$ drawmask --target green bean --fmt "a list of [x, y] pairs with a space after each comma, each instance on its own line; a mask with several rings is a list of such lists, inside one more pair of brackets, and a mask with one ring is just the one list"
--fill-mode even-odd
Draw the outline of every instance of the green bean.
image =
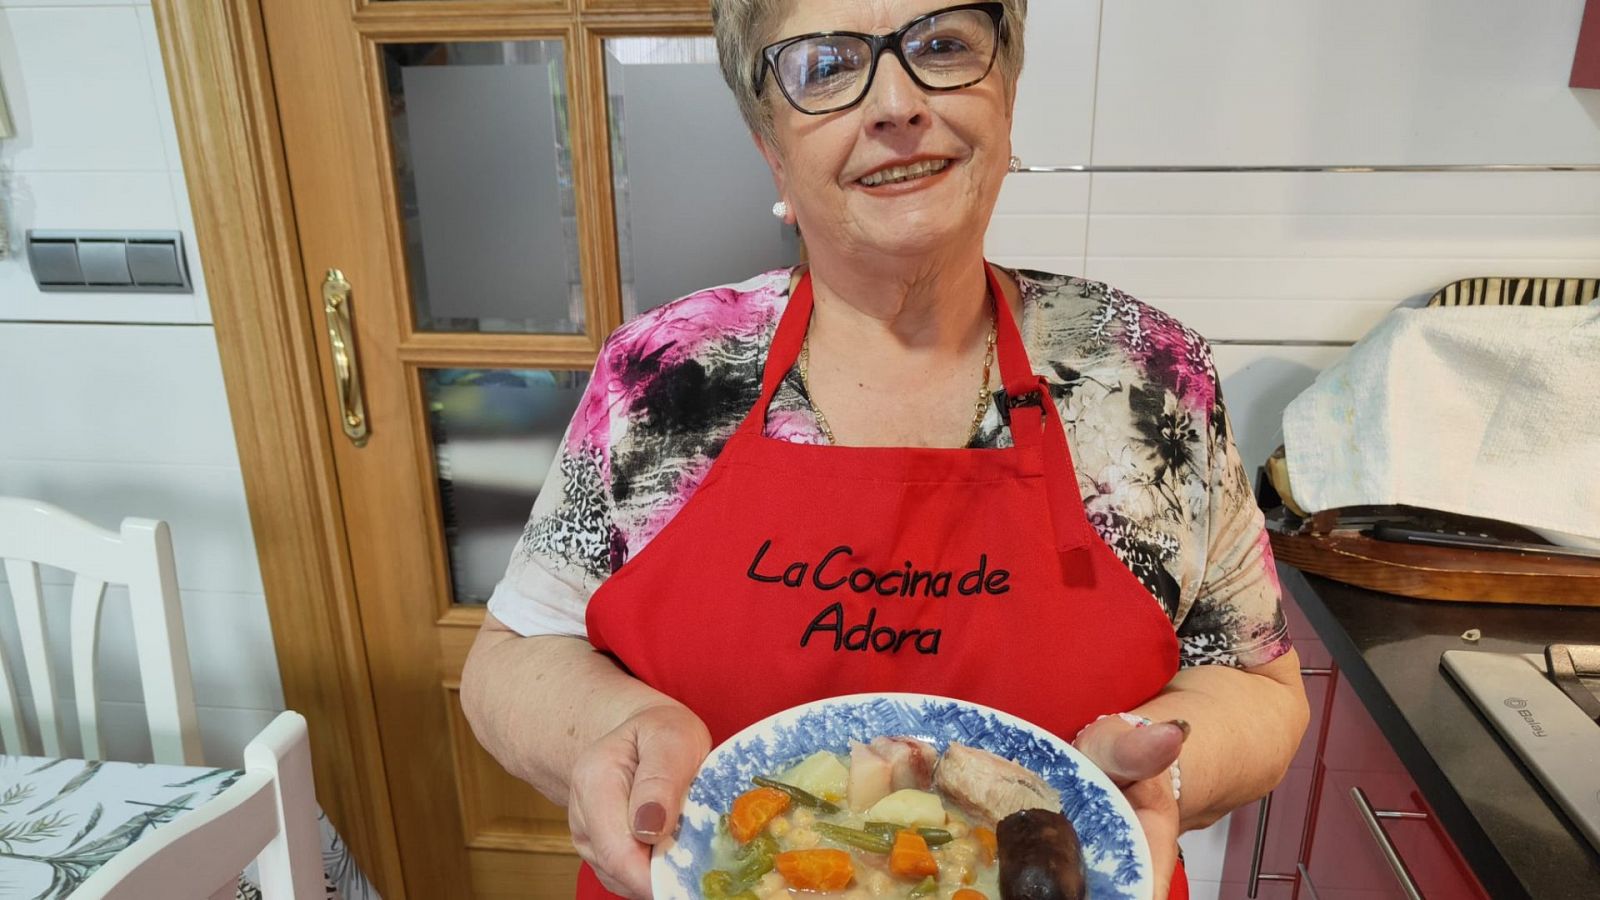
[[816, 809], [824, 813], [835, 813], [840, 811], [839, 807], [835, 804], [812, 794], [800, 788], [761, 776], [755, 776], [752, 781], [759, 786], [776, 789], [785, 793], [797, 804]]
[[896, 834], [904, 830], [911, 830], [920, 835], [930, 848], [940, 846], [950, 842], [954, 839], [950, 832], [942, 828], [926, 827], [907, 828], [893, 823], [877, 821], [868, 821], [863, 827], [866, 832], [884, 836], [892, 840]]
[[758, 851], [762, 854], [769, 856], [774, 856], [780, 851], [777, 842], [770, 834], [763, 832], [747, 843], [737, 848], [735, 852], [736, 858], [742, 861]]
[[814, 826], [818, 833], [835, 841], [874, 853], [887, 854], [892, 848], [892, 840], [885, 836], [824, 822], [819, 822]]
[[702, 893], [707, 900], [726, 900], [736, 885], [736, 880], [732, 873], [722, 870], [713, 870], [708, 872], [703, 876], [701, 885]]
[[935, 877], [929, 876], [916, 886], [912, 888], [908, 896], [910, 898], [921, 898], [932, 894], [936, 892], [938, 888], [938, 883]]
[[738, 858], [742, 861], [735, 874], [739, 883], [745, 886], [753, 884], [774, 868], [775, 858], [779, 851], [777, 843], [771, 836], [763, 834], [741, 849]]

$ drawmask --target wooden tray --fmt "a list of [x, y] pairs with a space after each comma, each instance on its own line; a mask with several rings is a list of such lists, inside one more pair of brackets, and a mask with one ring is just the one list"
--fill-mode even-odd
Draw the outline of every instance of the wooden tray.
[[1600, 606], [1600, 562], [1543, 555], [1437, 547], [1374, 540], [1354, 532], [1336, 532], [1325, 534], [1294, 534], [1268, 529], [1276, 559], [1302, 570], [1361, 587], [1414, 598], [1489, 603]]

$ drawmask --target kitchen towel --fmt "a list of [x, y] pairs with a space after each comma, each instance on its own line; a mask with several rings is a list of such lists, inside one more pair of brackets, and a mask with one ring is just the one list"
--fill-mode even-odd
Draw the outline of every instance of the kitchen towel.
[[1396, 309], [1288, 406], [1283, 417], [1290, 486], [1298, 503], [1311, 512], [1348, 506], [1401, 504], [1510, 522], [1534, 529], [1555, 543], [1600, 547], [1600, 302], [1585, 306], [1558, 308], [1507, 306]]

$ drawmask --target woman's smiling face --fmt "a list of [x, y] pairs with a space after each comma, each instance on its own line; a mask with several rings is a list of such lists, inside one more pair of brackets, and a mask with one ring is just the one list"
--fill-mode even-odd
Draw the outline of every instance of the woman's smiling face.
[[[774, 173], [778, 189], [815, 255], [931, 256], [965, 244], [980, 246], [1002, 182], [1008, 170], [1013, 93], [997, 65], [979, 83], [952, 91], [928, 91], [919, 86], [891, 51], [880, 57], [874, 80], [862, 102], [848, 109], [816, 116], [801, 113], [785, 100], [770, 72], [763, 87], [773, 115], [772, 141], [757, 139]], [[921, 15], [950, 6], [956, 0], [797, 0], [775, 32], [779, 39], [814, 32], [841, 31], [886, 35]]]

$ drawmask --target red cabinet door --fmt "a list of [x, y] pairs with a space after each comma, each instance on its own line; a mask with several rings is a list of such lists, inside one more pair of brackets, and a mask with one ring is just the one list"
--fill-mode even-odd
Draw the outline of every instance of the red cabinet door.
[[1471, 900], [1486, 897], [1404, 768], [1348, 684], [1341, 680], [1335, 687], [1321, 769], [1322, 775], [1307, 865], [1309, 890], [1302, 889], [1301, 896], [1325, 900], [1372, 900], [1409, 897], [1405, 883], [1427, 900]]
[[1294, 900], [1298, 866], [1312, 808], [1315, 768], [1326, 722], [1328, 701], [1331, 695], [1332, 666], [1330, 656], [1290, 594], [1283, 598], [1283, 607], [1291, 638], [1300, 658], [1310, 713], [1307, 731], [1285, 777], [1272, 794], [1264, 816], [1260, 804], [1251, 804], [1232, 813], [1220, 892], [1223, 898], [1248, 898], [1258, 833], [1262, 834], [1258, 871], [1262, 877], [1256, 880], [1257, 900]]

